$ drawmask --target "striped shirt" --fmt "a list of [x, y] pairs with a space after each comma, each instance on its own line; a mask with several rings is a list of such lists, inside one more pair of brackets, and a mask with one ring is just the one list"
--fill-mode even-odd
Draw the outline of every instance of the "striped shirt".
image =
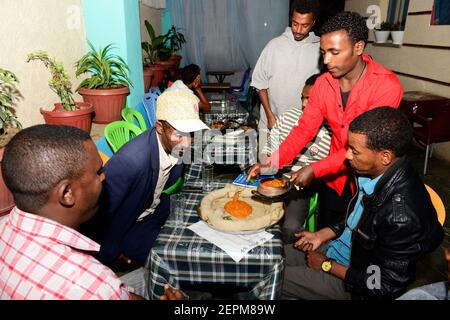
[[[315, 138], [297, 155], [296, 160], [297, 162], [291, 170], [296, 171], [302, 167], [327, 157], [329, 153], [331, 140], [331, 130], [328, 124], [324, 124], [320, 128]], [[263, 153], [270, 155], [276, 150], [277, 150], [282, 141], [284, 141], [291, 131], [297, 124], [302, 115], [302, 109], [295, 107], [277, 117], [276, 122], [270, 133], [269, 137], [266, 144], [263, 149]]]
[[6, 219], [1, 220], [0, 225], [0, 299], [52, 300], [69, 299], [74, 300], [97, 299], [130, 299], [130, 295], [125, 286], [110, 269], [88, 254], [89, 251], [99, 251], [100, 246], [95, 242], [84, 236], [75, 230], [49, 219], [22, 211], [15, 207]]

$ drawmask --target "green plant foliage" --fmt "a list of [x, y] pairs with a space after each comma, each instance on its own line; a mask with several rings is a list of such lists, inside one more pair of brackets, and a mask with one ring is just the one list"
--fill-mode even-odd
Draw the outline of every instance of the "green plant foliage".
[[390, 30], [395, 31], [403, 31], [404, 29], [404, 24], [400, 22], [396, 22], [392, 27], [392, 29]]
[[51, 58], [49, 57], [47, 52], [43, 51], [37, 51], [28, 55], [27, 62], [29, 62], [32, 60], [39, 60], [43, 62], [45, 66], [50, 69], [51, 74], [51, 78], [48, 83], [52, 91], [54, 91], [59, 97], [63, 107], [67, 111], [73, 111], [77, 109], [72, 93], [72, 85], [69, 77], [64, 67], [62, 62], [57, 60], [55, 57]]
[[181, 28], [176, 28], [173, 24], [171, 28], [168, 32], [164, 37], [165, 37], [165, 42], [167, 47], [167, 43], [170, 50], [170, 55], [173, 55], [182, 48], [182, 45], [187, 42], [186, 41], [184, 35], [180, 32]]
[[119, 56], [110, 52], [114, 48], [112, 44], [107, 45], [104, 49], [101, 48], [97, 51], [93, 45], [89, 42], [90, 51], [75, 63], [77, 77], [85, 73], [90, 73], [92, 76], [82, 81], [77, 89], [77, 91], [81, 88], [96, 89], [115, 88], [121, 86], [132, 86], [131, 82], [128, 76], [129, 68], [125, 61]]
[[11, 127], [22, 128], [22, 125], [14, 114], [16, 104], [22, 97], [20, 92], [17, 88], [19, 81], [14, 73], [10, 71], [0, 68], [0, 133], [3, 133], [7, 127]]
[[145, 25], [151, 42], [141, 42], [141, 46], [145, 53], [144, 60], [144, 64], [148, 65], [149, 64], [154, 64], [158, 59], [163, 60], [167, 60], [170, 56], [170, 48], [166, 48], [166, 36], [160, 35], [156, 36], [155, 32], [153, 27], [148, 20], [145, 20]]
[[379, 28], [374, 29], [376, 30], [381, 31], [388, 31], [392, 28], [389, 27], [391, 27], [389, 22], [384, 21], [380, 24]]

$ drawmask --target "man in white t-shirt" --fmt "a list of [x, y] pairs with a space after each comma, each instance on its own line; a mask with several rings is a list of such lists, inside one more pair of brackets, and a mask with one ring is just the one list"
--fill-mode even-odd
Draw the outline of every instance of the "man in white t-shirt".
[[284, 33], [278, 37], [271, 40], [262, 51], [253, 71], [251, 85], [257, 89], [261, 103], [259, 129], [259, 150], [260, 156], [268, 134], [276, 122], [276, 118], [293, 106], [297, 105], [301, 98], [300, 93], [303, 85], [310, 76], [319, 72], [320, 46], [320, 38], [310, 31], [314, 25], [318, 12], [318, 1], [310, 0], [293, 0], [291, 7], [291, 27], [287, 27]]

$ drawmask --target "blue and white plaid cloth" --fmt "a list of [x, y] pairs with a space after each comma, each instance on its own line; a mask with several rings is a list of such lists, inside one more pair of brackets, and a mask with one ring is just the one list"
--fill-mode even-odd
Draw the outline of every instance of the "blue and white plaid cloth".
[[[282, 253], [281, 231], [277, 225], [266, 230], [275, 236], [262, 245], [251, 250], [238, 264], [221, 249], [186, 228], [200, 219], [196, 209], [205, 194], [199, 193], [185, 193], [187, 199], [185, 224], [174, 226], [174, 221], [168, 220], [156, 240], [150, 252], [146, 265], [146, 274], [148, 286], [148, 294], [151, 299], [159, 299], [164, 291], [164, 285], [168, 284], [173, 287], [183, 289], [183, 285], [214, 284], [224, 284], [250, 288], [245, 299], [257, 299], [264, 300], [277, 298], [280, 291], [284, 259]], [[185, 186], [196, 187], [201, 187], [199, 176], [201, 165], [192, 165], [184, 177], [187, 178]], [[225, 182], [214, 182], [214, 188], [224, 187]]]

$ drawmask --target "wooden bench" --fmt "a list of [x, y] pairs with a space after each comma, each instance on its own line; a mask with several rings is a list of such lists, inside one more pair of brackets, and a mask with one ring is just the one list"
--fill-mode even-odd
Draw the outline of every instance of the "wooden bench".
[[226, 90], [230, 88], [230, 83], [202, 83], [201, 86], [202, 90], [209, 91], [222, 91]]

